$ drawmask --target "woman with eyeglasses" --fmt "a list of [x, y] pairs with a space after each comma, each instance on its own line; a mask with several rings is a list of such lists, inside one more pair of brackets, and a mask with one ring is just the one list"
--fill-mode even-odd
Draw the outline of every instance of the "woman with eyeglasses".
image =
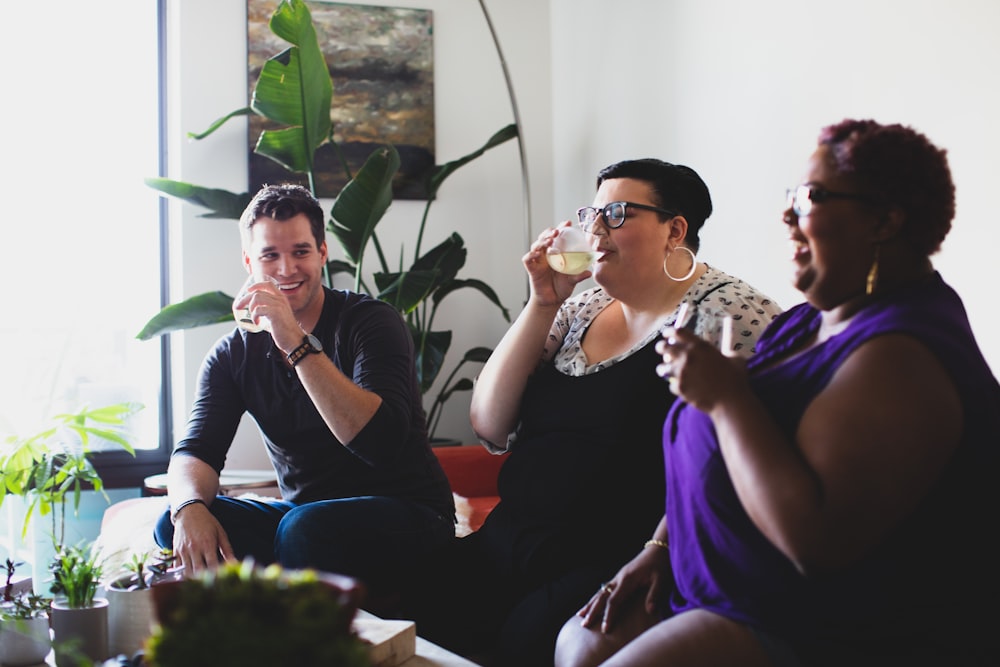
[[944, 152], [911, 127], [847, 119], [822, 130], [802, 185], [791, 191], [784, 219], [791, 240], [794, 283], [806, 300], [777, 318], [757, 343], [757, 353], [744, 368], [725, 359], [709, 344], [687, 331], [670, 332], [661, 345], [664, 372], [674, 379], [681, 395], [664, 422], [663, 437], [667, 492], [666, 513], [645, 547], [563, 627], [557, 650], [557, 665], [813, 666], [818, 665], [997, 665], [995, 642], [998, 567], [993, 547], [998, 514], [997, 472], [1000, 447], [1000, 388], [979, 350], [960, 298], [942, 279], [930, 261], [949, 231], [955, 208], [954, 188]]
[[[616, 163], [599, 172], [593, 206], [580, 208], [577, 218], [596, 256], [592, 270], [570, 276], [552, 270], [546, 256], [558, 229], [544, 230], [522, 259], [530, 280], [530, 299], [479, 374], [472, 398], [471, 419], [474, 430], [488, 449], [511, 452], [498, 477], [501, 500], [478, 532], [457, 541], [425, 568], [420, 609], [410, 611], [422, 636], [464, 654], [496, 650], [498, 665], [550, 665], [560, 625], [646, 540], [662, 513], [664, 490], [660, 432], [672, 396], [655, 372], [659, 358], [653, 348], [662, 328], [673, 323], [681, 305], [686, 305], [688, 325], [699, 335], [719, 342], [727, 316], [733, 322], [733, 354], [748, 356], [758, 335], [780, 310], [773, 301], [739, 279], [697, 260], [700, 230], [713, 209], [708, 188], [694, 170], [651, 158]], [[592, 275], [597, 285], [574, 296], [574, 287]]]

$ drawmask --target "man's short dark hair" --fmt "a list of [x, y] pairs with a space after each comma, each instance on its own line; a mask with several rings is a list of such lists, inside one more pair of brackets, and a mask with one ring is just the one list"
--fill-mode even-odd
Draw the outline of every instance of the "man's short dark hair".
[[304, 213], [309, 220], [312, 234], [316, 242], [317, 250], [325, 241], [325, 233], [324, 214], [320, 203], [307, 188], [296, 184], [279, 184], [277, 185], [265, 185], [259, 190], [245, 209], [240, 218], [240, 227], [241, 239], [244, 249], [249, 248], [251, 228], [260, 217], [267, 217], [279, 221], [284, 221]]

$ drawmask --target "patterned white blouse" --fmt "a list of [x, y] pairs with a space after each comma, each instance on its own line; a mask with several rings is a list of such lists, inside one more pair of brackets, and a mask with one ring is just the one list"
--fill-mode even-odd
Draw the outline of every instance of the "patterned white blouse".
[[[733, 319], [732, 351], [748, 358], [753, 353], [756, 340], [781, 309], [775, 301], [740, 279], [707, 265], [707, 270], [690, 288], [674, 311], [666, 316], [657, 327], [625, 353], [590, 365], [581, 346], [583, 335], [598, 314], [615, 300], [600, 287], [591, 288], [566, 300], [560, 308], [547, 339], [540, 364], [552, 361], [559, 372], [571, 376], [580, 376], [601, 371], [627, 358], [643, 348], [665, 328], [674, 324], [681, 304], [688, 303], [688, 313], [685, 318], [696, 334], [718, 346], [722, 336], [723, 321], [727, 315]], [[509, 450], [518, 440], [519, 423], [517, 429], [508, 435], [507, 442], [502, 446], [480, 439], [481, 443], [493, 453]]]
[[[694, 322], [694, 332], [716, 345], [720, 343], [724, 317], [733, 317], [732, 351], [748, 358], [754, 351], [754, 343], [769, 323], [782, 310], [776, 302], [740, 279], [709, 266], [706, 271], [691, 287], [681, 300], [681, 304], [689, 303], [687, 321]], [[628, 357], [644, 347], [666, 327], [674, 324], [680, 306], [664, 318], [658, 326], [629, 350], [618, 356], [589, 365], [581, 346], [583, 336], [595, 317], [615, 300], [601, 288], [595, 287], [570, 298], [562, 305], [550, 331], [543, 353], [542, 363], [553, 360], [557, 369], [566, 375], [577, 376], [598, 372]]]

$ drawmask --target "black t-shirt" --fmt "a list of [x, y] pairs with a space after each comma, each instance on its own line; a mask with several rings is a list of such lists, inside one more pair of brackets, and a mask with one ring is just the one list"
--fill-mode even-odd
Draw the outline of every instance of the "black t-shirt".
[[404, 497], [425, 504], [447, 516], [454, 516], [454, 505], [448, 481], [428, 443], [421, 395], [416, 377], [412, 339], [404, 321], [390, 305], [362, 294], [326, 288], [322, 314], [313, 332], [334, 364], [359, 386], [380, 396], [383, 404], [351, 443], [340, 443], [322, 419], [297, 376], [267, 333], [249, 333], [237, 328], [219, 340], [201, 365], [196, 396], [184, 437], [172, 454], [196, 456], [221, 472], [242, 414], [247, 411], [257, 424], [278, 477], [282, 498], [297, 503], [365, 495]]

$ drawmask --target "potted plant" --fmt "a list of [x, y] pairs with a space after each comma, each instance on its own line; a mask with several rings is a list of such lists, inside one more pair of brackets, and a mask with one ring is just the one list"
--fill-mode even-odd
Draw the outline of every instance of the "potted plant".
[[[8, 495], [19, 497], [22, 501], [24, 516], [20, 538], [25, 541], [34, 516], [49, 517], [53, 552], [65, 541], [66, 503], [71, 497], [74, 514], [78, 511], [83, 491], [89, 489], [97, 490], [107, 499], [102, 480], [89, 458], [93, 439], [114, 443], [134, 455], [134, 450], [123, 431], [128, 417], [144, 406], [134, 403], [120, 403], [92, 409], [85, 405], [72, 413], [57, 414], [51, 418], [51, 425], [36, 433], [26, 436], [10, 435], [0, 445], [0, 506]], [[37, 577], [51, 558], [35, 554], [32, 572]]]
[[90, 543], [82, 542], [76, 545], [63, 545], [57, 551], [50, 568], [52, 579], [50, 591], [53, 595], [50, 614], [57, 665], [61, 667], [86, 664], [85, 660], [100, 662], [109, 657], [108, 640], [108, 600], [96, 596], [102, 575], [102, 564]]
[[146, 646], [145, 661], [152, 667], [196, 667], [222, 665], [335, 665], [346, 667], [370, 665], [368, 648], [352, 629], [352, 622], [362, 595], [361, 585], [352, 579], [305, 570], [285, 570], [275, 564], [262, 570], [249, 559], [239, 563], [229, 563], [191, 578], [161, 583], [153, 587], [158, 622]]
[[[457, 278], [468, 257], [462, 236], [455, 232], [422, 255], [425, 227], [431, 205], [445, 179], [456, 170], [494, 147], [519, 136], [516, 123], [497, 131], [479, 150], [435, 168], [425, 186], [427, 201], [416, 232], [411, 266], [404, 270], [404, 243], [399, 254], [398, 266], [390, 265], [375, 229], [392, 202], [392, 184], [400, 165], [399, 153], [390, 144], [375, 150], [353, 176], [344, 162], [344, 170], [350, 180], [335, 199], [327, 229], [339, 242], [348, 261], [329, 260], [326, 272], [329, 286], [337, 273], [351, 273], [355, 291], [366, 291], [394, 305], [407, 320], [415, 345], [418, 376], [422, 391], [427, 393], [440, 373], [451, 344], [452, 331], [434, 329], [435, 315], [444, 297], [466, 287], [477, 291], [498, 307], [507, 322], [511, 317], [493, 289], [481, 280]], [[293, 172], [305, 174], [311, 187], [317, 181], [315, 155], [320, 146], [331, 145], [338, 154], [330, 116], [333, 87], [329, 71], [319, 46], [309, 10], [303, 0], [284, 0], [279, 4], [269, 23], [272, 32], [293, 45], [267, 61], [255, 86], [250, 106], [225, 115], [194, 139], [203, 139], [233, 117], [258, 114], [281, 129], [261, 131], [254, 152], [277, 162]], [[220, 291], [198, 295], [168, 306], [148, 321], [137, 337], [145, 340], [169, 332], [230, 320], [232, 297]], [[149, 178], [147, 184], [161, 192], [209, 209], [202, 217], [237, 220], [252, 196], [163, 178]], [[428, 415], [429, 432], [433, 437], [444, 402], [456, 392], [471, 389], [471, 379], [456, 376], [465, 363], [485, 361], [492, 350], [475, 346], [463, 355], [433, 400]], [[371, 245], [379, 263], [369, 282], [363, 266]]]
[[15, 596], [32, 589], [32, 581], [30, 577], [15, 578], [17, 568], [24, 563], [14, 561], [8, 557], [5, 564], [6, 570], [6, 580], [2, 597], [2, 602], [10, 602]]
[[7, 574], [2, 601], [0, 605], [0, 664], [11, 667], [41, 664], [51, 649], [51, 642], [48, 613], [51, 599], [34, 593], [30, 590], [30, 586], [18, 588], [13, 580], [16, 568], [19, 564], [8, 558], [6, 562]]
[[109, 605], [109, 647], [111, 654], [131, 656], [141, 649], [147, 638], [151, 635], [155, 619], [152, 587], [156, 582], [167, 578], [169, 569], [175, 559], [170, 549], [159, 549], [152, 552], [133, 553], [124, 566], [124, 572], [104, 585]]

